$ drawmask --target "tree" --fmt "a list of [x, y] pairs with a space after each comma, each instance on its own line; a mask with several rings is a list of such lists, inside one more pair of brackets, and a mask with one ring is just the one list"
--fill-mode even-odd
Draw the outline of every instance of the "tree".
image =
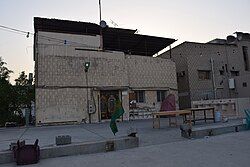
[[29, 80], [26, 75], [24, 71], [22, 71], [19, 77], [15, 80], [17, 84], [13, 85], [11, 85], [10, 81], [9, 83], [10, 74], [13, 72], [6, 67], [6, 63], [3, 61], [1, 57], [0, 58], [0, 126], [2, 126], [7, 122], [16, 122], [19, 124], [23, 124], [24, 122], [23, 114], [22, 113], [22, 109], [27, 108], [31, 109], [31, 102], [34, 101], [35, 97], [35, 92], [34, 85], [32, 85], [32, 80]]
[[29, 84], [29, 80], [27, 78], [27, 74], [26, 76], [25, 71], [22, 71], [18, 78], [16, 80], [15, 78], [16, 86], [27, 86]]
[[[32, 79], [28, 79], [27, 76], [24, 71], [22, 71], [17, 79], [15, 79], [16, 84], [15, 85], [15, 91], [17, 95], [17, 110], [21, 115], [21, 109], [27, 108], [31, 111], [31, 102], [35, 100], [35, 92], [34, 85], [32, 83]], [[31, 113], [30, 114], [30, 122], [31, 120]]]
[[10, 73], [12, 73], [14, 72], [10, 70], [5, 66], [7, 63], [3, 61], [3, 60], [0, 56], [0, 79], [3, 80], [10, 82], [9, 81]]
[[16, 84], [15, 85], [16, 92], [18, 93], [18, 100], [20, 107], [25, 107], [30, 106], [31, 102], [35, 100], [35, 91], [33, 83], [32, 85], [32, 80], [29, 80], [27, 77], [27, 76], [23, 70], [17, 79], [15, 79]]
[[10, 73], [12, 73], [12, 71], [7, 68], [6, 65], [6, 64], [0, 56], [0, 127], [2, 124], [3, 126], [6, 121], [11, 120], [14, 114], [15, 108], [15, 97], [14, 95], [15, 93], [13, 88], [9, 81]]

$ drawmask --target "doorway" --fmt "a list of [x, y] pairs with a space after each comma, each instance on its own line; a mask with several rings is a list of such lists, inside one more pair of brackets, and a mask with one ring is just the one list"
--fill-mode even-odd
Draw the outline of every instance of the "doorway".
[[115, 100], [119, 98], [119, 91], [117, 90], [106, 90], [104, 91], [100, 91], [100, 103], [101, 117], [102, 121], [104, 119], [111, 119], [111, 115], [115, 112]]

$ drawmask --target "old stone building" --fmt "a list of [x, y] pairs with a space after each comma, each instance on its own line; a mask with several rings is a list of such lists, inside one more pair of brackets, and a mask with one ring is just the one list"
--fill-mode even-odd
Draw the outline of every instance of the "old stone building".
[[35, 77], [36, 93], [36, 120], [37, 124], [65, 122], [81, 122], [83, 121], [96, 122], [109, 119], [114, 109], [114, 99], [119, 98], [122, 102], [125, 112], [123, 119], [128, 119], [130, 107], [158, 107], [164, 97], [171, 93], [177, 95], [177, 84], [175, 63], [168, 59], [156, 58], [152, 56], [175, 41], [174, 39], [135, 34], [136, 30], [105, 27], [100, 27], [98, 24], [62, 20], [41, 18], [34, 18], [34, 26], [35, 30], [34, 41]]
[[250, 34], [240, 32], [236, 32], [236, 36], [228, 36], [227, 39], [216, 39], [207, 43], [185, 42], [162, 54], [160, 57], [173, 60], [176, 64], [179, 100], [180, 108], [186, 108], [191, 107], [191, 101], [227, 98], [241, 98], [250, 97], [250, 59], [249, 55], [250, 41]]

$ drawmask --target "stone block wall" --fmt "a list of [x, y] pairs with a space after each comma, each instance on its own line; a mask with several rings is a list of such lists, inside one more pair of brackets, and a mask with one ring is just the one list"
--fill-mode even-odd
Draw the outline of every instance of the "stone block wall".
[[[86, 50], [83, 42], [90, 39], [92, 46], [98, 47], [99, 44], [96, 36], [89, 37], [78, 35], [68, 35], [53, 33], [38, 33], [42, 34], [36, 42], [35, 59], [36, 75], [35, 73], [36, 93], [36, 113], [37, 123], [47, 123], [72, 121], [81, 122], [88, 119], [87, 106], [87, 86], [89, 89], [89, 98], [90, 96], [90, 90], [93, 91], [94, 100], [96, 105], [96, 112], [91, 117], [92, 122], [96, 122], [100, 120], [98, 96], [100, 96], [100, 90], [112, 90], [128, 91], [140, 88], [147, 91], [146, 98], [151, 99], [146, 102], [149, 105], [156, 101], [156, 91], [152, 94], [151, 90], [163, 89], [177, 91], [175, 65], [171, 60], [133, 55], [126, 55], [122, 52], [117, 52], [93, 50]], [[129, 105], [129, 96], [125, 93], [121, 96], [125, 112], [124, 119], [128, 119]], [[41, 37], [45, 35], [62, 39], [59, 43], [55, 43], [46, 38]], [[84, 70], [84, 62], [90, 62], [90, 66], [87, 75]], [[69, 42], [63, 43], [64, 39]]]
[[68, 122], [70, 121], [83, 122], [81, 121], [88, 118], [86, 110], [86, 89], [75, 89], [68, 88], [64, 89], [36, 89], [36, 117], [37, 123], [61, 122]]
[[176, 70], [175, 65], [171, 60], [159, 58], [156, 58], [141, 56], [130, 55], [126, 56], [126, 62], [128, 66], [128, 78], [130, 87], [135, 88], [156, 88], [154, 87], [162, 88], [166, 88], [177, 89], [176, 80]]
[[[250, 71], [246, 71], [244, 67], [244, 61], [242, 47], [245, 46], [250, 48], [250, 44], [249, 41], [244, 41], [242, 40], [230, 45], [226, 44], [197, 43], [195, 42], [185, 42], [175, 47], [171, 51], [171, 58], [176, 64], [177, 73], [184, 71], [186, 75], [182, 76], [177, 75], [178, 81], [178, 86], [179, 96], [181, 100], [181, 107], [190, 107], [191, 101], [201, 100], [202, 99], [214, 99], [215, 90], [213, 88], [212, 72], [211, 63], [211, 58], [213, 59], [214, 71], [214, 75], [215, 87], [219, 89], [216, 90], [216, 98], [227, 98], [248, 97], [250, 96], [249, 92], [248, 94], [249, 87], [248, 85], [244, 87], [242, 86], [244, 82], [250, 85], [248, 78], [250, 77]], [[198, 76], [198, 70], [206, 70], [210, 71], [211, 76], [209, 80], [200, 80]], [[235, 79], [236, 88], [231, 90], [229, 88], [229, 84], [228, 84], [230, 77]], [[170, 58], [170, 51], [166, 52], [159, 56], [165, 58]], [[232, 71], [238, 71], [240, 76], [234, 76]], [[248, 56], [250, 57], [250, 52], [248, 50]], [[220, 73], [224, 70], [224, 74]], [[189, 105], [186, 103], [187, 101]], [[250, 58], [249, 59], [250, 64]]]

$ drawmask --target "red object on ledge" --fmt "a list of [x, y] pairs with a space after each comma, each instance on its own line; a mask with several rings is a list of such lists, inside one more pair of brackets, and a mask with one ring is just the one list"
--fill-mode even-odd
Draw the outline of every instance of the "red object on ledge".
[[35, 145], [21, 145], [18, 139], [17, 144], [17, 146], [15, 150], [14, 151], [14, 157], [16, 160], [17, 165], [25, 165], [38, 163], [38, 162], [40, 158], [40, 149], [38, 145], [38, 140], [37, 138], [34, 144]]

